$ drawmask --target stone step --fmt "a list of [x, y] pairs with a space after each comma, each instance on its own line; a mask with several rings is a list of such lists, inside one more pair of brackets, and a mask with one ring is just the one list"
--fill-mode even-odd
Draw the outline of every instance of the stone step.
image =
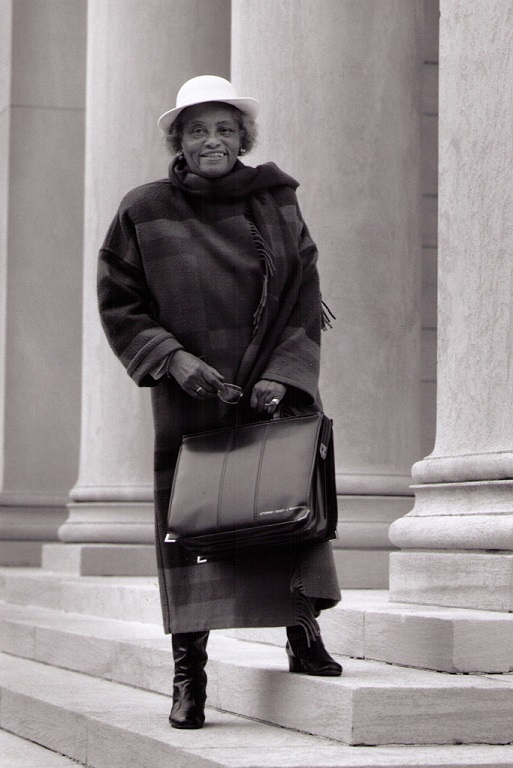
[[[513, 677], [506, 675], [452, 675], [393, 666], [373, 661], [343, 658], [344, 674], [341, 678], [321, 678], [289, 674], [283, 648], [235, 639], [213, 631], [209, 643], [209, 705], [218, 709], [352, 745], [484, 743], [505, 744], [513, 741]], [[0, 646], [3, 652], [163, 694], [171, 694], [172, 658], [169, 641], [157, 626], [35, 608], [2, 604]]]
[[[375, 590], [343, 590], [341, 603], [334, 609], [323, 613], [320, 620], [326, 645], [334, 653], [412, 667], [455, 673], [501, 673], [513, 670], [513, 615], [509, 613], [391, 603], [388, 599], [388, 592]], [[157, 582], [155, 577], [83, 577], [28, 569], [0, 568], [0, 597], [7, 601], [124, 620], [134, 618], [139, 622], [162, 625]], [[283, 629], [225, 631], [230, 636], [274, 644], [283, 644]]]
[[[342, 602], [334, 609], [322, 614], [320, 622], [326, 646], [333, 652], [358, 658], [376, 660], [398, 665], [454, 673], [507, 673], [513, 670], [513, 614], [488, 611], [398, 604], [389, 601], [389, 593], [385, 591], [350, 590], [342, 592]], [[243, 630], [225, 630], [229, 636], [254, 641], [272, 643], [280, 642], [281, 632], [273, 629]]]
[[123, 620], [135, 620], [139, 622], [162, 625], [157, 577], [123, 577], [79, 576], [35, 569], [0, 568], [0, 600], [17, 604], [34, 606]]
[[[207, 707], [207, 723], [204, 729], [195, 731], [180, 731], [170, 728], [167, 722], [169, 699], [165, 696], [28, 660], [0, 654], [0, 727], [59, 754], [55, 756], [49, 755], [47, 763], [27, 763], [33, 768], [64, 768], [65, 763], [55, 761], [61, 754], [92, 768], [170, 768], [321, 768], [511, 768], [513, 764], [513, 748], [509, 746], [456, 745], [446, 746], [384, 746], [380, 747], [346, 746], [321, 738], [246, 719]], [[21, 768], [24, 763], [15, 763], [16, 768]]]
[[51, 751], [44, 747], [22, 738], [6, 731], [0, 730], [0, 746], [1, 764], [2, 768], [76, 768], [77, 762], [63, 755]]
[[44, 570], [86, 576], [138, 576], [155, 577], [157, 570], [155, 544], [93, 544], [51, 543], [46, 542], [42, 548], [42, 560], [41, 565]]

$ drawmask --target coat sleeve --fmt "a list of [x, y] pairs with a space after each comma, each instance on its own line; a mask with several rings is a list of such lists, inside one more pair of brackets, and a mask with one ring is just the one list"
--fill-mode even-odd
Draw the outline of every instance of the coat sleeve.
[[110, 346], [136, 384], [140, 386], [155, 386], [158, 382], [150, 375], [166, 357], [182, 347], [178, 340], [157, 322], [154, 303], [147, 284], [134, 226], [128, 213], [120, 209], [111, 225], [99, 254], [97, 281], [98, 303], [101, 321]]
[[263, 379], [273, 380], [295, 389], [294, 395], [289, 392], [289, 398], [294, 397], [304, 405], [311, 405], [318, 402], [318, 383], [320, 367], [320, 346], [322, 311], [322, 305], [317, 266], [318, 252], [300, 212], [299, 206], [296, 201], [295, 214], [295, 227], [297, 234], [301, 274], [295, 302], [286, 325], [262, 375]]

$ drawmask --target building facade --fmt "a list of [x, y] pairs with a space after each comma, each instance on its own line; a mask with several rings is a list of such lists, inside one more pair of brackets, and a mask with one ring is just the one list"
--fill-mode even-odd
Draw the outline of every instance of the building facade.
[[[510, 611], [511, 525], [510, 367], [512, 230], [508, 220], [513, 187], [507, 172], [512, 150], [511, 118], [513, 2], [501, 0], [441, 0], [425, 0], [93, 0], [1, 0], [0, 150], [2, 158], [0, 229], [0, 561], [5, 565], [41, 565], [50, 569], [99, 574], [142, 574], [154, 570], [152, 502], [152, 431], [148, 393], [136, 389], [106, 344], [96, 311], [95, 276], [97, 251], [119, 202], [128, 189], [166, 174], [169, 159], [156, 126], [157, 116], [173, 105], [177, 90], [188, 77], [209, 73], [231, 78], [240, 94], [256, 96], [261, 104], [259, 144], [247, 163], [273, 161], [300, 181], [299, 202], [319, 250], [323, 295], [337, 319], [323, 338], [322, 389], [325, 411], [335, 419], [339, 531], [336, 558], [343, 587], [386, 587], [391, 549], [391, 599]], [[501, 585], [491, 598], [482, 575]], [[440, 100], [438, 96], [438, 29], [440, 33]], [[437, 266], [438, 228], [442, 255]]]

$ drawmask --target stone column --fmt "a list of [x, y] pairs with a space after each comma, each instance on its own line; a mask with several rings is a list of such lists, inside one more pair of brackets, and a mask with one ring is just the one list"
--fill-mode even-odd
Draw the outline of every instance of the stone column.
[[43, 540], [56, 540], [58, 527], [65, 520], [68, 489], [76, 477], [79, 447], [81, 298], [82, 268], [85, 65], [85, 4], [80, 0], [0, 0], [0, 147], [2, 171], [0, 202], [0, 563], [6, 565], [39, 565]]
[[[86, 130], [86, 196], [84, 249], [83, 386], [80, 470], [77, 483], [71, 492], [68, 521], [59, 529], [62, 542], [92, 542], [103, 545], [87, 553], [94, 561], [94, 572], [140, 572], [155, 568], [153, 546], [137, 561], [139, 549], [110, 547], [105, 544], [148, 545], [153, 541], [152, 474], [153, 435], [148, 391], [138, 390], [108, 347], [98, 318], [96, 294], [96, 263], [98, 250], [123, 195], [136, 185], [166, 176], [169, 159], [155, 122], [160, 114], [175, 103], [176, 92], [184, 81], [198, 74], [229, 75], [230, 0], [155, 0], [149, 4], [133, 0], [89, 0], [88, 7], [87, 113]], [[71, 567], [73, 551], [83, 565], [84, 547], [67, 548], [55, 555], [56, 567]]]
[[319, 247], [323, 296], [337, 317], [332, 330], [323, 335], [322, 389], [325, 411], [335, 419], [336, 457], [340, 515], [337, 559], [343, 587], [384, 587], [388, 581], [389, 523], [412, 508], [410, 467], [420, 456], [419, 426], [420, 270], [420, 82], [422, 5], [414, 0], [298, 0], [281, 4], [271, 0], [234, 0], [232, 8], [232, 78], [239, 91], [261, 100], [259, 149], [248, 159], [253, 164], [272, 159], [302, 183], [298, 193], [306, 221]]
[[391, 556], [391, 600], [506, 611], [513, 611], [513, 429], [513, 368], [511, 362], [513, 343], [513, 230], [510, 219], [513, 206], [513, 178], [511, 173], [513, 108], [513, 0], [442, 0], [440, 38], [439, 322], [437, 435], [434, 452], [413, 467], [416, 500], [413, 512], [392, 525], [391, 539], [402, 551]]

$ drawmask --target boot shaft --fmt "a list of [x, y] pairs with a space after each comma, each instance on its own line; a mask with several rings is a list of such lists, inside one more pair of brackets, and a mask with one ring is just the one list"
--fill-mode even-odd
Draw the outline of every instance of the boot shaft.
[[200, 633], [180, 633], [172, 635], [172, 644], [175, 667], [173, 683], [173, 705], [170, 717], [170, 722], [173, 727], [185, 729], [201, 728], [204, 722], [204, 709], [206, 698], [207, 675], [204, 669], [207, 661], [206, 648], [209, 632]]
[[175, 673], [177, 670], [190, 670], [197, 667], [203, 669], [208, 659], [206, 648], [209, 635], [209, 632], [197, 632], [193, 633], [176, 633], [172, 635], [172, 647], [175, 666]]

